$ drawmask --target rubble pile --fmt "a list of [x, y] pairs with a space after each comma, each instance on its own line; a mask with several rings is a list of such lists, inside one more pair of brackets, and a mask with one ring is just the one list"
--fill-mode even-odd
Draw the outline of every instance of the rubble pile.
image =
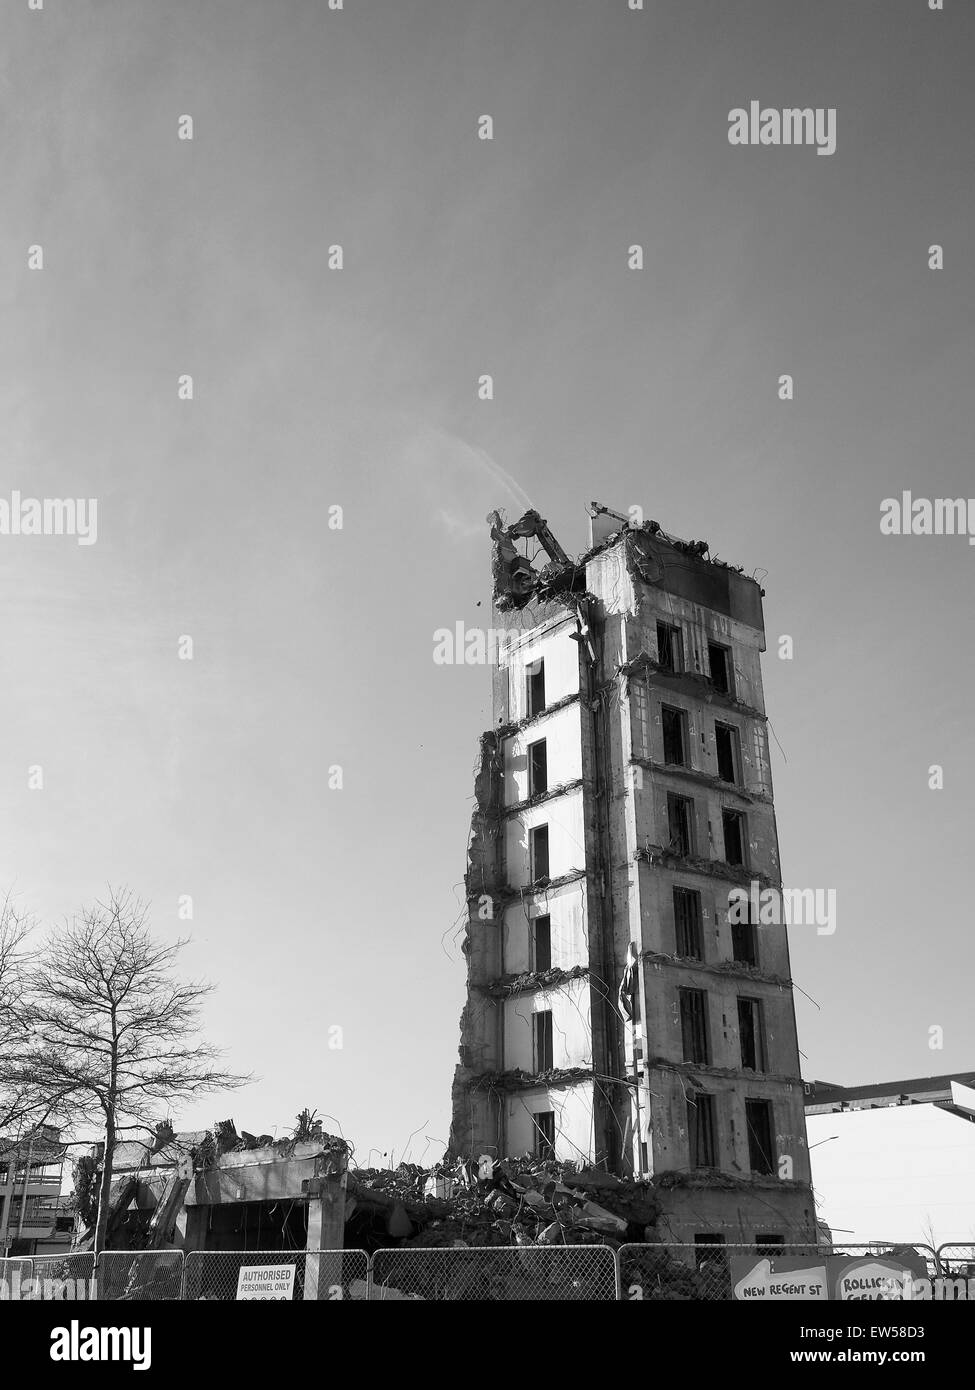
[[640, 1250], [627, 1252], [623, 1274], [624, 1286], [638, 1285], [642, 1291], [641, 1298], [657, 1301], [693, 1301], [717, 1297], [716, 1288], [726, 1286], [728, 1291], [720, 1293], [722, 1298], [731, 1299], [732, 1295], [726, 1269], [720, 1260], [706, 1262], [695, 1270], [675, 1257], [664, 1247], [646, 1247]]
[[352, 1169], [347, 1177], [346, 1241], [376, 1248], [396, 1242], [407, 1247], [599, 1244], [616, 1247], [628, 1242], [651, 1240], [660, 1208], [649, 1181], [638, 1183], [617, 1178], [581, 1164], [528, 1158], [495, 1161], [485, 1158], [440, 1164], [430, 1169], [403, 1162], [396, 1170]]
[[[238, 1133], [233, 1119], [216, 1122], [212, 1129], [206, 1131], [194, 1142], [180, 1145], [192, 1158], [196, 1167], [203, 1168], [212, 1167], [223, 1154], [257, 1150], [270, 1150], [280, 1157], [290, 1157], [298, 1144], [310, 1142], [319, 1144], [323, 1151], [348, 1153], [347, 1141], [323, 1131], [322, 1121], [306, 1109], [297, 1116], [297, 1123], [291, 1134], [276, 1139], [270, 1134], [254, 1135], [243, 1129]], [[179, 1145], [180, 1136], [175, 1136], [175, 1142]]]

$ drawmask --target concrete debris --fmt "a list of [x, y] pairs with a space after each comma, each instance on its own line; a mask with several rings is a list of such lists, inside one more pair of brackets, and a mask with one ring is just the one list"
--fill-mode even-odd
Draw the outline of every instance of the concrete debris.
[[[558, 889], [580, 881], [586, 877], [586, 869], [575, 869], [557, 877], [542, 877], [527, 886], [500, 885], [496, 887], [491, 895], [497, 907], [516, 902], [524, 902], [526, 898], [543, 889], [552, 892]], [[477, 902], [481, 895], [476, 892], [469, 886], [468, 901]], [[470, 864], [474, 865], [473, 851], [474, 847], [473, 833], [469, 850]], [[477, 816], [476, 812], [472, 822], [472, 829]], [[473, 882], [469, 874], [468, 881], [469, 885]]]
[[344, 1139], [323, 1132], [322, 1121], [314, 1119], [314, 1113], [306, 1109], [297, 1116], [297, 1122], [292, 1134], [276, 1138], [269, 1134], [254, 1135], [243, 1129], [239, 1134], [232, 1119], [217, 1122], [199, 1141], [192, 1143], [181, 1142], [182, 1136], [176, 1135], [175, 1145], [189, 1153], [197, 1166], [206, 1168], [213, 1165], [222, 1154], [269, 1149], [282, 1156], [292, 1152], [299, 1143], [314, 1142], [327, 1149], [348, 1153], [348, 1145]]
[[[532, 724], [536, 716], [527, 713], [521, 719], [498, 724], [491, 732], [498, 739], [504, 739], [520, 732]], [[556, 700], [546, 703], [545, 711], [547, 718], [570, 705], [579, 702], [580, 696], [578, 692], [573, 692]]]
[[649, 1180], [634, 1183], [578, 1164], [526, 1157], [495, 1162], [490, 1178], [481, 1178], [479, 1160], [459, 1160], [429, 1169], [403, 1162], [396, 1170], [349, 1169], [346, 1212], [346, 1243], [370, 1250], [389, 1242], [394, 1212], [402, 1245], [420, 1247], [579, 1244], [606, 1244], [615, 1247], [625, 1242], [650, 1240], [660, 1209]]
[[485, 1200], [485, 1206], [491, 1209], [493, 1213], [502, 1218], [517, 1216], [519, 1205], [518, 1199], [498, 1189], [489, 1193]]
[[553, 1068], [531, 1074], [518, 1067], [502, 1072], [483, 1073], [474, 1078], [471, 1084], [471, 1089], [476, 1090], [486, 1087], [502, 1091], [514, 1091], [533, 1088], [544, 1085], [549, 1086], [573, 1083], [592, 1079], [592, 1069], [587, 1067]]
[[757, 869], [736, 865], [720, 860], [710, 860], [698, 855], [682, 855], [674, 848], [648, 842], [645, 846], [637, 848], [633, 854], [634, 860], [648, 862], [652, 864], [659, 863], [672, 867], [679, 867], [725, 881], [730, 879], [746, 888], [756, 881], [762, 889], [782, 889], [781, 879], [774, 879]]
[[296, 1118], [297, 1122], [293, 1135], [296, 1142], [310, 1142], [323, 1140], [323, 1125], [321, 1120], [316, 1118], [317, 1112], [306, 1109], [300, 1112]]
[[451, 1176], [441, 1173], [434, 1173], [427, 1178], [424, 1188], [424, 1196], [442, 1200], [446, 1200], [454, 1195], [454, 1182]]
[[153, 1153], [158, 1152], [173, 1142], [176, 1136], [170, 1118], [157, 1123], [155, 1127], [151, 1150]]
[[[663, 1247], [655, 1249], [651, 1246], [627, 1253], [626, 1284], [637, 1284], [643, 1289], [643, 1297], [659, 1301], [695, 1301], [714, 1298], [717, 1281], [726, 1276], [722, 1267], [712, 1262], [704, 1264], [700, 1270], [694, 1270], [682, 1261], [673, 1257]], [[731, 1299], [730, 1285], [725, 1296]]]
[[628, 1223], [592, 1201], [586, 1201], [582, 1206], [583, 1219], [590, 1228], [608, 1233], [625, 1235]]
[[568, 970], [557, 967], [552, 967], [543, 971], [535, 971], [503, 977], [490, 986], [487, 992], [494, 997], [506, 997], [510, 995], [565, 984], [571, 981], [588, 977], [590, 969], [586, 966], [577, 965]]
[[273, 1144], [273, 1136], [269, 1134], [264, 1134], [257, 1136], [253, 1135], [246, 1131], [241, 1131], [241, 1143], [238, 1145], [238, 1149], [249, 1150], [267, 1147]]

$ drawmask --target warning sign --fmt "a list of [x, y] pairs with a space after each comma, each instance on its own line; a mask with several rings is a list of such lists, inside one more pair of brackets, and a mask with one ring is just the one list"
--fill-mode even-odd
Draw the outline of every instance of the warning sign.
[[278, 1265], [244, 1266], [239, 1270], [236, 1299], [240, 1301], [257, 1300], [291, 1300], [293, 1296], [296, 1266], [292, 1264]]

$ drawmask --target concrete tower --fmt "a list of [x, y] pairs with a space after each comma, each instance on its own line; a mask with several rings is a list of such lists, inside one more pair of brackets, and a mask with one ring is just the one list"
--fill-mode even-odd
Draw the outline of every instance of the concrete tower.
[[[483, 734], [469, 853], [468, 994], [453, 1094], [452, 1150], [468, 1154], [536, 1154], [595, 1164], [617, 1174], [652, 1178], [663, 1208], [659, 1234], [664, 1239], [802, 1240], [815, 1230], [786, 925], [761, 923], [735, 899], [781, 887], [760, 662], [765, 645], [761, 588], [751, 577], [708, 557], [708, 546], [667, 536], [654, 521], [637, 526], [593, 503], [592, 548], [573, 562], [533, 511], [508, 528], [494, 515], [494, 627], [500, 638], [491, 730]], [[537, 573], [515, 542], [540, 541], [551, 561]]]

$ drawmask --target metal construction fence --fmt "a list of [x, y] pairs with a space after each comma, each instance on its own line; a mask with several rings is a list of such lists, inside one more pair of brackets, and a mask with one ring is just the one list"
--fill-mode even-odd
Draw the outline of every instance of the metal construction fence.
[[[864, 1243], [820, 1247], [814, 1242], [787, 1245], [737, 1244], [626, 1244], [617, 1251], [621, 1299], [626, 1300], [688, 1300], [721, 1301], [734, 1299], [731, 1258], [741, 1256], [753, 1261], [768, 1260], [770, 1267], [775, 1261], [811, 1257], [825, 1260], [827, 1256], [858, 1260], [883, 1257], [898, 1248], [889, 1243]], [[924, 1263], [930, 1276], [938, 1274], [938, 1264], [934, 1248], [914, 1243], [910, 1248]]]
[[182, 1297], [189, 1301], [282, 1300], [338, 1301], [348, 1299], [366, 1299], [368, 1295], [369, 1257], [361, 1250], [308, 1252], [275, 1250], [277, 1251], [193, 1252], [186, 1255]]
[[576, 1300], [613, 1302], [618, 1296], [618, 1271], [614, 1253], [609, 1247], [581, 1245], [557, 1247], [531, 1246], [404, 1248], [379, 1250], [373, 1254], [370, 1297], [376, 1300], [399, 1299], [450, 1301]]
[[[952, 1292], [936, 1291], [934, 1297], [975, 1298], [975, 1243], [947, 1243], [938, 1247], [875, 1242], [824, 1247], [812, 1243], [788, 1245], [736, 1244], [627, 1244], [616, 1250], [600, 1245], [547, 1246], [415, 1247], [380, 1249], [370, 1256], [360, 1250], [309, 1252], [303, 1250], [203, 1251], [104, 1252], [97, 1261], [91, 1253], [0, 1259], [0, 1300], [215, 1301], [503, 1301], [732, 1300], [743, 1268], [750, 1280], [785, 1277], [776, 1272], [800, 1255], [824, 1261], [831, 1257], [855, 1261], [905, 1260], [915, 1271], [952, 1284]], [[735, 1256], [749, 1257], [751, 1264], [734, 1264]]]
[[2, 1271], [8, 1297], [21, 1300], [44, 1301], [70, 1300], [79, 1301], [91, 1300], [97, 1297], [95, 1278], [95, 1256], [90, 1253], [69, 1253], [62, 1255], [37, 1255], [3, 1263], [20, 1265], [7, 1286], [6, 1271]]
[[975, 1278], [975, 1242], [955, 1242], [939, 1245], [937, 1252], [938, 1264], [943, 1275], [956, 1277]]
[[97, 1266], [97, 1298], [109, 1301], [176, 1301], [183, 1297], [184, 1256], [179, 1250], [145, 1252], [103, 1252]]
[[0, 1299], [19, 1299], [25, 1281], [31, 1277], [32, 1260], [28, 1257], [11, 1257], [0, 1259]]

